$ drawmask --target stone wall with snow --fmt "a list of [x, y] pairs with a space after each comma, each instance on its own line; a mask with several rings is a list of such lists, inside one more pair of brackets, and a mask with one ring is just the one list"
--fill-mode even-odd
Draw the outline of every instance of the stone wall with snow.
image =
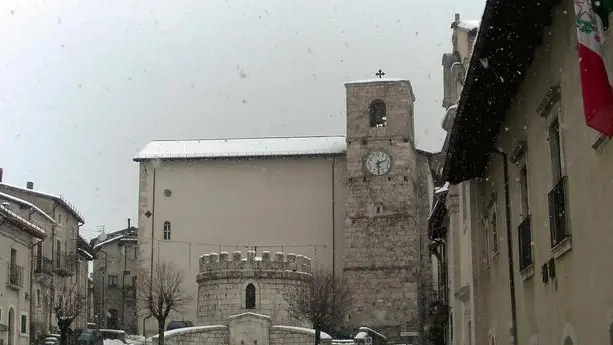
[[263, 314], [270, 316], [272, 323], [294, 326], [310, 327], [309, 322], [295, 318], [289, 311], [288, 299], [296, 295], [300, 291], [307, 289], [312, 278], [311, 271], [311, 260], [301, 255], [289, 254], [278, 252], [273, 255], [269, 252], [265, 251], [258, 257], [254, 251], [248, 251], [245, 258], [242, 252], [236, 251], [231, 254], [227, 252], [206, 254], [201, 257], [199, 263], [199, 273], [197, 277], [198, 286], [197, 319], [198, 324], [223, 324], [233, 315], [248, 312]]
[[[272, 325], [270, 316], [253, 313], [243, 313], [236, 315], [232, 315], [227, 321], [227, 325], [198, 326], [172, 330], [165, 332], [165, 345], [309, 345], [314, 344], [315, 336], [315, 330], [301, 327], [281, 325]], [[320, 337], [322, 345], [332, 345], [333, 339], [326, 333], [322, 332]], [[151, 337], [153, 345], [159, 345], [158, 336]]]
[[[177, 329], [165, 332], [165, 345], [228, 345], [228, 341], [229, 331], [227, 326], [223, 325], [213, 325], [211, 326], [200, 326]], [[158, 345], [158, 335], [152, 337], [152, 341], [153, 345]]]
[[[270, 345], [310, 345], [314, 344], [315, 334], [315, 330], [311, 329], [287, 326], [273, 326], [270, 333]], [[322, 332], [320, 336], [320, 344], [325, 345], [332, 344], [332, 338], [327, 334]]]

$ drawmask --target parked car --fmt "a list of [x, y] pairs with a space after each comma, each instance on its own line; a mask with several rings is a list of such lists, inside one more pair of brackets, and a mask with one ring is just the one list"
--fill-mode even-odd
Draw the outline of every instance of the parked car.
[[101, 333], [96, 329], [86, 329], [81, 331], [76, 341], [77, 345], [103, 345], [103, 339]]
[[116, 339], [121, 341], [125, 343], [126, 341], [126, 335], [125, 331], [121, 330], [109, 329], [101, 329], [99, 330], [103, 339]]
[[167, 329], [165, 330], [169, 331], [175, 329], [183, 328], [188, 327], [193, 327], [194, 325], [191, 321], [187, 321], [183, 320], [184, 321], [170, 321], [167, 326]]

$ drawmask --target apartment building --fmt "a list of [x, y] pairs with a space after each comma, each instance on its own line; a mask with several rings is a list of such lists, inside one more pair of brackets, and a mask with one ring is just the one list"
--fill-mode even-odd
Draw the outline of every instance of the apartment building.
[[[608, 217], [608, 207], [613, 201], [613, 147], [608, 138], [588, 126], [584, 111], [584, 95], [590, 96], [589, 84], [582, 87], [577, 46], [577, 22], [586, 18], [575, 16], [575, 3], [571, 0], [533, 2], [488, 0], [455, 115], [446, 142], [446, 157], [442, 166], [442, 177], [451, 183], [446, 197], [448, 216], [448, 234], [462, 238], [448, 242], [448, 255], [454, 266], [449, 272], [450, 299], [460, 299], [464, 304], [462, 308], [451, 307], [452, 344], [613, 344], [613, 266], [610, 253], [613, 246], [613, 224]], [[604, 42], [605, 55], [613, 53], [608, 43], [613, 37], [609, 29], [594, 42]]]
[[[0, 345], [25, 345], [30, 343], [30, 325], [33, 308], [31, 280], [33, 270], [31, 253], [32, 247], [45, 239], [54, 222], [40, 209], [24, 200], [0, 193]], [[28, 217], [20, 215], [22, 210], [27, 210]]]
[[[471, 246], [472, 242], [471, 219], [468, 215], [467, 193], [468, 187], [466, 182], [450, 185], [441, 179], [446, 154], [449, 148], [450, 132], [453, 126], [460, 97], [465, 81], [479, 27], [479, 20], [462, 20], [459, 14], [455, 14], [454, 20], [451, 24], [452, 34], [451, 52], [443, 54], [442, 62], [444, 87], [442, 105], [447, 110], [440, 126], [448, 133], [439, 157], [434, 163], [432, 169], [436, 172], [437, 186], [432, 209], [428, 221], [429, 247], [435, 263], [434, 267], [437, 295], [438, 299], [428, 307], [428, 316], [431, 325], [428, 334], [431, 342], [436, 344], [465, 343], [472, 344], [471, 333], [466, 330], [471, 328], [475, 317], [473, 305], [472, 276], [472, 261]], [[460, 213], [460, 203], [462, 203], [464, 212]]]
[[91, 243], [95, 257], [93, 269], [94, 306], [98, 324], [101, 328], [120, 329], [132, 334], [137, 334], [137, 315], [136, 296], [138, 261], [138, 229], [130, 224], [129, 218], [127, 228], [107, 234], [95, 239]]
[[[31, 282], [28, 295], [31, 301], [32, 309], [30, 313], [32, 320], [28, 332], [30, 337], [42, 337], [57, 330], [57, 323], [55, 319], [54, 307], [60, 301], [60, 297], [67, 289], [74, 292], [83, 293], [83, 306], [79, 308], [79, 314], [72, 325], [73, 329], [86, 328], [88, 321], [88, 311], [86, 299], [88, 283], [88, 263], [92, 258], [91, 249], [87, 243], [79, 234], [79, 228], [85, 221], [75, 208], [65, 198], [35, 190], [33, 182], [28, 182], [24, 188], [2, 182], [0, 175], [0, 201], [9, 203], [20, 216], [28, 220], [39, 214], [40, 222], [46, 222], [47, 230], [45, 239], [34, 244], [30, 250], [32, 259], [32, 265]], [[22, 200], [21, 204], [15, 200]]]

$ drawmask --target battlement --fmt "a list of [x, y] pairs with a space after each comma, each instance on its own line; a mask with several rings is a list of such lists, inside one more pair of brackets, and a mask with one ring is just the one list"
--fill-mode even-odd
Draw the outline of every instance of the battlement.
[[263, 251], [260, 256], [256, 256], [256, 251], [247, 251], [245, 257], [241, 251], [235, 251], [231, 253], [225, 252], [205, 254], [200, 257], [199, 262], [199, 271], [201, 274], [215, 271], [275, 271], [284, 272], [288, 271], [292, 272], [311, 273], [311, 259], [300, 254], [277, 252], [273, 255], [268, 251]]

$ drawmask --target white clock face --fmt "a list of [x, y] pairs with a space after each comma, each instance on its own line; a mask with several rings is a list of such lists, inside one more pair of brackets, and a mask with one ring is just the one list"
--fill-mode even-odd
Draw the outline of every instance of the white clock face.
[[366, 157], [365, 164], [366, 169], [372, 174], [377, 176], [386, 174], [390, 171], [392, 163], [391, 158], [388, 154], [382, 151], [373, 151]]

